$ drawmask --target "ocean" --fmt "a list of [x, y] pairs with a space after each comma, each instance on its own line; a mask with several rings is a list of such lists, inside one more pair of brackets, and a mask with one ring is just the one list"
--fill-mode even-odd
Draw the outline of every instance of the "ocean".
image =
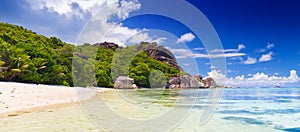
[[221, 120], [233, 121], [232, 123], [266, 127], [273, 129], [277, 131], [300, 131], [300, 88], [239, 88], [237, 89], [224, 89], [222, 100], [216, 113], [222, 116]]

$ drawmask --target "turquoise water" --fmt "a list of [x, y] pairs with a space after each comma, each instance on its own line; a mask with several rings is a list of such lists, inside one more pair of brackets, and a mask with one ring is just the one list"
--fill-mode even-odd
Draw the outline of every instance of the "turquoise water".
[[[205, 124], [201, 124], [200, 117], [203, 116], [205, 110], [209, 109], [209, 104], [212, 104], [208, 98], [210, 94], [215, 90], [211, 89], [197, 89], [175, 90], [147, 90], [143, 91], [125, 90], [120, 90], [118, 94], [119, 99], [112, 102], [110, 98], [106, 99], [110, 102], [105, 104], [111, 108], [113, 112], [109, 111], [106, 114], [98, 115], [100, 117], [116, 117], [115, 120], [103, 120], [103, 122], [94, 118], [99, 125], [109, 130], [122, 130], [126, 131], [135, 130], [147, 130], [152, 127], [153, 130], [164, 131], [174, 126], [174, 131], [233, 131], [237, 130], [250, 131], [300, 131], [300, 88], [230, 88], [226, 89], [216, 89], [223, 92], [222, 96], [216, 111], [213, 111], [213, 116]], [[119, 127], [115, 125], [111, 126], [111, 122], [118, 124], [122, 122], [129, 122], [133, 120], [126, 120], [128, 119], [132, 119], [136, 121], [128, 124], [124, 123]], [[187, 112], [191, 110], [189, 116], [184, 119], [182, 123], [178, 125], [172, 125], [181, 121], [184, 117], [185, 112]], [[89, 110], [93, 115], [97, 115], [97, 111], [103, 111], [103, 108]], [[135, 129], [128, 127], [124, 129], [125, 126], [140, 126]], [[114, 112], [122, 116], [109, 115]], [[167, 121], [171, 125], [165, 125]], [[123, 99], [123, 103], [119, 101]], [[154, 122], [158, 124], [151, 124]], [[153, 119], [148, 117], [154, 117]], [[118, 120], [122, 118], [123, 120]]]
[[[224, 89], [222, 99], [219, 105], [218, 109], [215, 114], [221, 115], [221, 120], [227, 121], [231, 121], [237, 124], [249, 125], [253, 125], [272, 128], [279, 131], [300, 131], [300, 88], [238, 88], [236, 89]], [[208, 102], [203, 98], [211, 91], [207, 90], [200, 90], [201, 96], [199, 96], [197, 102], [198, 106], [205, 106]], [[203, 109], [203, 107], [199, 107], [199, 109]]]

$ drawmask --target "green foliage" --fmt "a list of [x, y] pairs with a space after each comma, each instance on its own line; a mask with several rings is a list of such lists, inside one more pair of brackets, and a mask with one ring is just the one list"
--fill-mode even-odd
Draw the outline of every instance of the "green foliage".
[[98, 86], [105, 87], [113, 87], [113, 81], [111, 75], [111, 65], [114, 54], [114, 52], [112, 50], [108, 49], [105, 48], [100, 46], [98, 49], [96, 57], [95, 67], [96, 73], [96, 81]]
[[134, 78], [135, 82], [138, 86], [147, 87], [161, 87], [162, 82], [164, 85], [167, 79], [168, 80], [169, 80], [171, 75], [178, 74], [180, 71], [173, 67], [171, 67], [164, 63], [154, 59], [150, 57], [144, 52], [142, 51], [132, 60], [130, 68], [130, 72], [129, 76], [132, 78]]
[[177, 69], [154, 59], [150, 57], [143, 51], [137, 51], [137, 45], [120, 48], [115, 51], [98, 45], [97, 44], [93, 45], [86, 43], [80, 46], [76, 46], [66, 43], [55, 37], [48, 38], [44, 36], [35, 33], [22, 27], [3, 23], [0, 22], [0, 81], [13, 81], [29, 83], [35, 83], [61, 85], [72, 86], [90, 86], [113, 87], [113, 82], [119, 75], [127, 75], [132, 78], [134, 78], [136, 84], [141, 87], [161, 87], [162, 83], [169, 79], [171, 75], [180, 73]]
[[63, 42], [59, 39], [54, 37], [48, 38], [44, 37], [22, 27], [8, 24], [0, 23], [0, 61], [2, 65], [6, 70], [1, 72], [0, 80], [5, 81], [12, 81], [34, 83], [52, 84], [72, 86], [72, 73], [71, 75], [72, 62], [71, 64], [73, 50], [74, 46]]
[[170, 76], [174, 74], [178, 74], [180, 71], [175, 68], [168, 65], [164, 63], [154, 59], [148, 56], [146, 52], [137, 50], [138, 45], [133, 45], [135, 46], [130, 46], [116, 50], [113, 60], [112, 65], [112, 77], [114, 81], [118, 76], [130, 75], [129, 76], [129, 77], [134, 79], [135, 83], [136, 84], [141, 87], [162, 87], [166, 82], [170, 77]]
[[161, 88], [165, 86], [167, 81], [165, 76], [164, 73], [158, 70], [154, 70], [150, 73], [149, 78], [149, 82], [151, 86], [151, 87], [156, 88]]

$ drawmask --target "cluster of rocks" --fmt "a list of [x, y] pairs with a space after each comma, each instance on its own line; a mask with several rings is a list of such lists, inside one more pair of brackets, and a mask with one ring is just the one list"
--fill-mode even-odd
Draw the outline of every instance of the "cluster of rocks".
[[[218, 86], [216, 84], [216, 83], [213, 78], [209, 77], [208, 77], [204, 79], [199, 75], [192, 76], [190, 75], [184, 75], [182, 76], [172, 76], [166, 85], [166, 88], [210, 88]], [[134, 89], [138, 88], [134, 83], [134, 79], [130, 78], [126, 76], [119, 76], [116, 80], [115, 79], [114, 88], [119, 89], [123, 89], [134, 88]]]
[[209, 77], [208, 77], [204, 79], [199, 75], [192, 76], [190, 75], [183, 75], [181, 76], [172, 76], [169, 81], [170, 88], [206, 88], [215, 87], [217, 86], [216, 83], [213, 78]]

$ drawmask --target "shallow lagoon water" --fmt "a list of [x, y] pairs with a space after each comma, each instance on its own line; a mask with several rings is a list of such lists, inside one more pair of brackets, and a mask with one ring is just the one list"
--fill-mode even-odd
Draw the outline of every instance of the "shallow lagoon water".
[[[64, 107], [52, 110], [25, 114], [20, 116], [4, 118], [0, 119], [0, 130], [5, 131], [101, 131], [105, 130], [120, 131], [132, 130], [149, 131], [165, 130], [180, 131], [270, 131], [300, 131], [300, 88], [237, 88], [235, 89], [224, 89], [222, 99], [217, 109], [211, 119], [204, 124], [200, 124], [200, 118], [209, 103], [207, 96], [213, 90], [201, 89], [197, 89], [179, 90], [175, 92], [164, 94], [165, 90], [159, 90], [154, 92], [126, 90], [114, 94], [109, 92], [102, 93], [92, 100], [86, 102], [82, 105], [84, 109], [81, 109], [78, 104]], [[177, 120], [182, 122], [168, 126], [173, 128], [167, 129], [152, 128], [152, 130], [141, 127], [146, 124], [133, 125], [134, 129], [125, 129], [126, 124], [121, 125], [117, 120], [111, 120], [121, 117], [126, 119], [135, 120], [138, 122], [142, 119], [147, 121], [152, 119], [161, 117], [176, 107], [179, 110], [186, 109], [188, 113], [184, 113], [185, 117], [173, 115], [165, 118], [152, 126], [166, 124], [168, 120]], [[95, 106], [95, 102], [99, 102], [100, 96], [102, 100], [101, 103], [109, 108], [119, 116], [112, 116], [109, 114], [99, 114], [101, 107]], [[103, 122], [98, 122], [94, 119], [98, 119]], [[93, 109], [87, 110], [86, 106]], [[151, 122], [148, 124], [151, 129]], [[107, 125], [102, 123], [107, 121]], [[190, 93], [197, 93], [197, 97], [196, 95]]]
[[233, 121], [237, 123], [248, 124], [253, 124], [253, 125], [269, 127], [275, 130], [288, 131], [300, 131], [300, 88], [244, 88], [242, 89], [225, 89], [220, 106], [217, 112], [223, 116], [222, 120], [229, 120]]

